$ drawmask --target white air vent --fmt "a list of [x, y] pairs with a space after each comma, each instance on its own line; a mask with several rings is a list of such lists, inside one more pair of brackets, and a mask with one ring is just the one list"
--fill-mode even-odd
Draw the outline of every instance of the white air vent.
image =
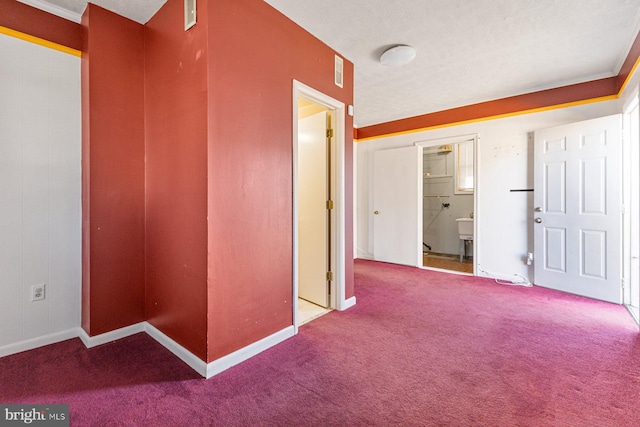
[[196, 23], [196, 0], [184, 0], [184, 15], [185, 31], [193, 27]]
[[343, 59], [336, 55], [335, 58], [335, 84], [340, 87], [342, 88], [343, 86]]

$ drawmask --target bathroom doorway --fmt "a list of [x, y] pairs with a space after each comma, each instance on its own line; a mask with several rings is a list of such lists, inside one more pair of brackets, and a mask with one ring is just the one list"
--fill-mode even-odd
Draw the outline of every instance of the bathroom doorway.
[[467, 274], [475, 274], [477, 237], [475, 224], [477, 216], [476, 209], [477, 190], [476, 185], [476, 147], [477, 135], [466, 135], [464, 136], [416, 142], [422, 149], [422, 212], [423, 218], [422, 243], [422, 267], [432, 269]]

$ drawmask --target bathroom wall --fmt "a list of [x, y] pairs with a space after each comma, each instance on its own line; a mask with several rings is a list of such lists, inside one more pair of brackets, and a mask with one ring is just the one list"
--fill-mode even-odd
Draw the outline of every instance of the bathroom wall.
[[[423, 242], [429, 245], [432, 249], [422, 248], [430, 252], [449, 254], [459, 254], [459, 242], [456, 219], [470, 216], [474, 209], [474, 199], [473, 194], [455, 194], [454, 187], [455, 157], [453, 151], [446, 153], [438, 153], [427, 147], [423, 156], [424, 161], [423, 180], [423, 217]], [[427, 176], [428, 172], [432, 175], [443, 173], [450, 176], [443, 177]], [[443, 197], [432, 197], [439, 194]], [[448, 204], [448, 207], [442, 206]]]

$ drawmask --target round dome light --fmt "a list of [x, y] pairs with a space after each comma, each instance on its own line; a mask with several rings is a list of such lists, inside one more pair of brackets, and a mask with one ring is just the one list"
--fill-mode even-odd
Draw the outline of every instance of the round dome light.
[[381, 64], [387, 66], [400, 66], [405, 65], [411, 62], [416, 56], [416, 49], [411, 46], [405, 45], [399, 45], [388, 49], [381, 55], [380, 60]]

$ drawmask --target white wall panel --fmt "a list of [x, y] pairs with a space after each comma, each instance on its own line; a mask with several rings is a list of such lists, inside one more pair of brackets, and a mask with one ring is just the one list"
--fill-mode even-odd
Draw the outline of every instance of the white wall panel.
[[2, 296], [0, 300], [0, 345], [21, 340], [22, 334], [22, 256], [23, 252], [22, 235], [22, 145], [21, 133], [22, 123], [21, 119], [22, 99], [22, 62], [19, 46], [12, 38], [0, 36], [0, 53], [4, 59], [0, 63], [0, 242], [0, 291]]
[[[0, 293], [0, 347], [61, 332], [80, 326], [81, 258], [81, 115], [80, 92], [80, 58], [6, 36], [0, 35], [0, 194]], [[31, 302], [31, 286], [46, 283], [46, 300]]]

